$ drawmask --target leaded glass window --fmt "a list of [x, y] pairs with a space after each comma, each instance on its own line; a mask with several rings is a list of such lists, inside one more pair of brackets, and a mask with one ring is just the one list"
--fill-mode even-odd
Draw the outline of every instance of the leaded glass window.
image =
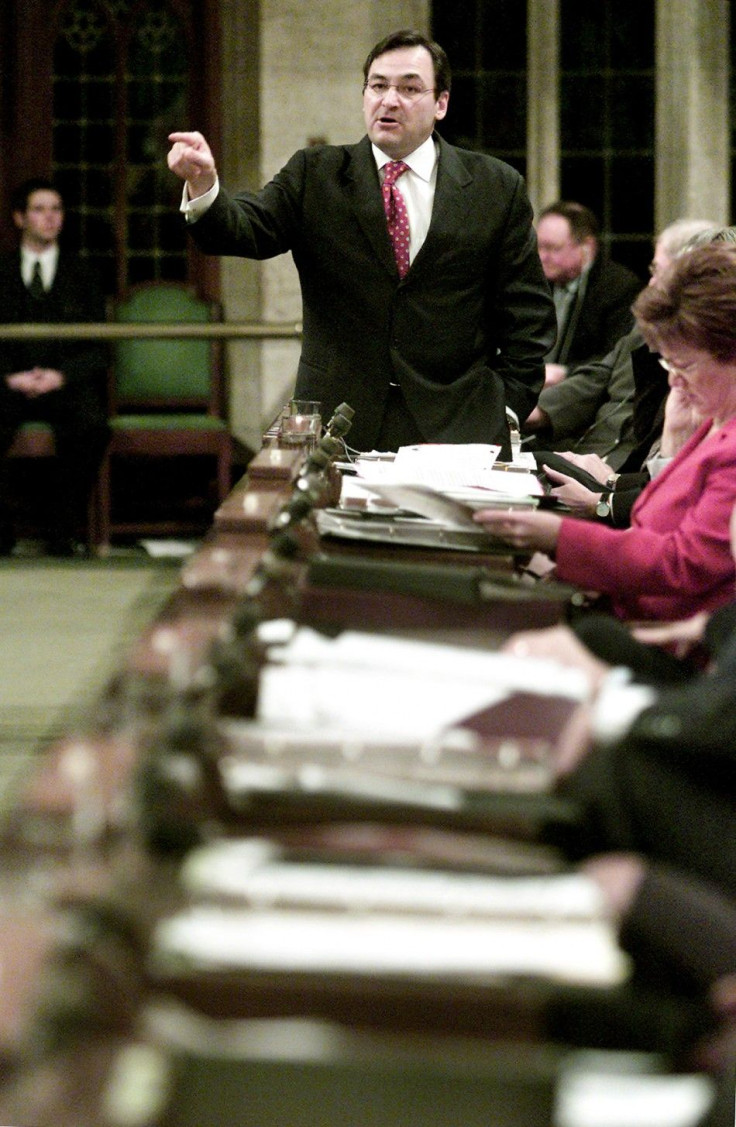
[[128, 285], [147, 280], [184, 280], [187, 275], [186, 238], [177, 214], [180, 186], [166, 168], [167, 135], [186, 118], [188, 75], [187, 38], [178, 16], [166, 0], [148, 0], [144, 4], [125, 0], [71, 0], [59, 11], [53, 61], [53, 171], [67, 202], [67, 226], [75, 243], [97, 266], [110, 293], [125, 289]]

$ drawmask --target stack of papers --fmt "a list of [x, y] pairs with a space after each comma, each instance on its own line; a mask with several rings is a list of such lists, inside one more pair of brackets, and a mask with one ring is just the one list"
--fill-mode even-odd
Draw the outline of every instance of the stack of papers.
[[[474, 511], [487, 507], [536, 507], [545, 490], [532, 469], [525, 465], [498, 464], [499, 447], [485, 444], [422, 444], [400, 448], [394, 457], [372, 454], [361, 456], [351, 467], [351, 475], [343, 477], [340, 508], [318, 514], [318, 526], [321, 534], [357, 539], [375, 539], [479, 551], [491, 549], [500, 542], [473, 520]], [[387, 525], [379, 527], [375, 522], [369, 527], [351, 518], [363, 514], [386, 518]], [[409, 527], [408, 520], [413, 520], [418, 527]]]
[[272, 973], [325, 973], [441, 980], [494, 979], [509, 976], [539, 977], [573, 984], [610, 987], [627, 980], [629, 964], [617, 944], [612, 924], [602, 919], [552, 919], [474, 918], [461, 915], [426, 915], [387, 911], [374, 913], [313, 910], [264, 910], [200, 904], [162, 922], [155, 931], [153, 959], [155, 969], [192, 967], [202, 970], [245, 970]]
[[480, 444], [424, 444], [400, 448], [394, 459], [359, 458], [354, 466], [356, 477], [345, 482], [347, 490], [357, 486], [390, 500], [386, 486], [419, 486], [478, 507], [499, 498], [517, 502], [543, 496], [544, 490], [536, 475], [524, 466], [499, 467], [497, 463], [498, 447]]
[[472, 714], [520, 691], [585, 700], [590, 689], [583, 673], [553, 661], [485, 651], [462, 646], [390, 637], [348, 630], [333, 639], [305, 627], [299, 629], [286, 645], [271, 649], [269, 663], [262, 669], [257, 716], [261, 727], [273, 725], [279, 730], [328, 732], [416, 742], [436, 738]]

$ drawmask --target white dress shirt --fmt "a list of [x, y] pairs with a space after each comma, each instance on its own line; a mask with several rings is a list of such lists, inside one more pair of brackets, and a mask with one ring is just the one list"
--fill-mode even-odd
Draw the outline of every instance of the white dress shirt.
[[34, 273], [36, 262], [40, 263], [41, 276], [44, 288], [48, 292], [53, 284], [58, 263], [59, 247], [55, 243], [40, 254], [21, 246], [21, 273], [24, 284], [30, 286]]
[[[402, 160], [410, 168], [397, 181], [397, 186], [405, 202], [409, 221], [410, 236], [409, 259], [411, 264], [425, 240], [430, 226], [436, 184], [438, 153], [433, 137], [429, 137], [420, 147]], [[372, 149], [379, 173], [379, 177], [382, 183], [384, 166], [393, 159], [372, 144]]]

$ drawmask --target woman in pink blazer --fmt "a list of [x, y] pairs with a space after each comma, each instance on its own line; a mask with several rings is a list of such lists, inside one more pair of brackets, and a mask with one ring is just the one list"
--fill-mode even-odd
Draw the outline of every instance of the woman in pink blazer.
[[520, 549], [546, 551], [555, 558], [557, 578], [608, 596], [614, 613], [621, 618], [671, 620], [710, 610], [732, 599], [736, 575], [729, 547], [729, 519], [736, 500], [736, 247], [713, 244], [684, 254], [658, 281], [640, 294], [633, 308], [640, 329], [649, 346], [660, 353], [669, 374], [669, 383], [704, 421], [667, 468], [644, 489], [632, 511], [631, 527], [620, 531], [594, 522], [547, 512], [480, 510], [475, 518], [491, 532]]

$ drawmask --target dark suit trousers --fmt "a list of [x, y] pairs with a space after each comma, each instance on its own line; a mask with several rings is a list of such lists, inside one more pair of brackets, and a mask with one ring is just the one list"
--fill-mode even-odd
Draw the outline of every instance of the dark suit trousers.
[[[85, 383], [73, 383], [32, 400], [17, 392], [6, 390], [0, 394], [0, 455], [5, 455], [19, 426], [26, 421], [42, 421], [48, 423], [54, 431], [56, 452], [47, 501], [49, 534], [51, 538], [73, 536], [84, 521], [89, 494], [108, 438], [108, 427], [100, 396]], [[3, 457], [0, 469], [0, 529], [4, 525], [7, 532], [10, 519], [8, 471], [7, 459]]]

